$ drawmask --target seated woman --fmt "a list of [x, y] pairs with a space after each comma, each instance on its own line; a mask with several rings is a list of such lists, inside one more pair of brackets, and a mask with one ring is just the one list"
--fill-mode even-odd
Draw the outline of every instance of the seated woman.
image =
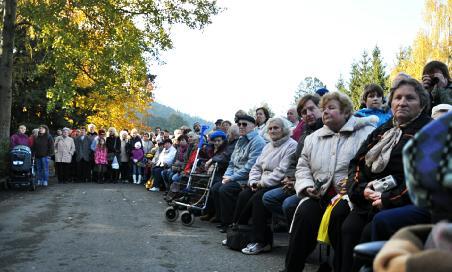
[[392, 116], [392, 114], [390, 110], [384, 107], [384, 94], [383, 90], [379, 85], [375, 84], [369, 84], [364, 87], [364, 92], [362, 98], [362, 102], [365, 106], [365, 108], [361, 109], [355, 113], [355, 116], [360, 117], [365, 117], [374, 115], [378, 117], [379, 119], [377, 126], [378, 127], [388, 121]]
[[[429, 108], [429, 96], [418, 81], [410, 78], [400, 78], [391, 89], [389, 100], [393, 114], [393, 119], [377, 129], [371, 134], [350, 163], [348, 195], [354, 207], [353, 211], [349, 214], [342, 226], [342, 254], [343, 261], [341, 271], [352, 271], [353, 261], [353, 247], [361, 241], [370, 241], [371, 225], [365, 226], [370, 223], [376, 214], [375, 220], [385, 223], [379, 226], [378, 234], [388, 233], [391, 228], [393, 232], [406, 225], [428, 222], [430, 217], [428, 212], [413, 207], [407, 193], [402, 158], [402, 151], [405, 145], [412, 136], [431, 120], [428, 114]], [[395, 180], [393, 185], [386, 188], [377, 185], [379, 180], [384, 178]], [[380, 221], [379, 216], [387, 217], [392, 219]]]
[[306, 137], [303, 149], [296, 170], [296, 178], [295, 189], [298, 195], [303, 198], [297, 208], [292, 223], [289, 241], [289, 246], [285, 261], [286, 271], [302, 271], [305, 265], [305, 260], [316, 247], [319, 227], [324, 213], [329, 203], [339, 199], [332, 211], [328, 227], [328, 237], [335, 251], [333, 264], [335, 272], [340, 266], [336, 263], [340, 262], [340, 254], [336, 254], [340, 249], [339, 239], [340, 235], [340, 226], [350, 210], [347, 200], [337, 198], [343, 194], [344, 184], [347, 178], [349, 162], [355, 155], [362, 142], [366, 139], [369, 133], [375, 128], [371, 125], [360, 121], [352, 115], [353, 105], [349, 97], [339, 92], [332, 92], [324, 95], [319, 103], [322, 111], [322, 119], [324, 126]]
[[[214, 174], [213, 181], [212, 185], [220, 181], [226, 170], [229, 162], [232, 151], [228, 153], [227, 150], [228, 143], [227, 140], [227, 136], [222, 130], [218, 130], [210, 134], [209, 138], [213, 143], [213, 153], [210, 159], [206, 162], [205, 167], [208, 173], [212, 175], [212, 173], [216, 163], [218, 165]], [[215, 208], [213, 202], [213, 195], [209, 194], [209, 199], [207, 203], [206, 211], [203, 216], [199, 218], [204, 221], [210, 220], [213, 217], [215, 212]]]
[[249, 174], [248, 184], [239, 194], [236, 207], [234, 214], [234, 222], [240, 224], [247, 224], [250, 217], [252, 217], [253, 225], [254, 240], [243, 249], [241, 253], [248, 254], [258, 254], [261, 252], [271, 250], [273, 241], [272, 233], [267, 224], [267, 219], [271, 217], [271, 213], [267, 210], [263, 204], [262, 199], [263, 194], [269, 190], [279, 186], [289, 165], [289, 157], [296, 151], [297, 142], [290, 137], [290, 128], [288, 123], [281, 118], [270, 118], [267, 123], [268, 134], [271, 141], [263, 148], [261, 155], [257, 159]]
[[[433, 270], [439, 272], [452, 271], [452, 218], [452, 143], [450, 139], [452, 128], [452, 112], [447, 115], [426, 125], [420, 132], [415, 135], [413, 140], [408, 142], [403, 152], [404, 170], [409, 194], [412, 201], [418, 207], [426, 208], [431, 212], [434, 225], [425, 224], [406, 227], [398, 231], [384, 246], [375, 259], [373, 264], [374, 270], [378, 272], [405, 271], [413, 272]], [[428, 157], [428, 162], [424, 159]]]
[[163, 183], [163, 179], [161, 174], [163, 170], [169, 168], [172, 164], [174, 160], [176, 153], [176, 149], [173, 147], [172, 142], [170, 139], [167, 139], [163, 140], [163, 150], [161, 150], [155, 164], [152, 169], [152, 176], [154, 181], [153, 183], [153, 187], [149, 191], [156, 192], [160, 191], [160, 187]]
[[173, 176], [177, 174], [178, 175], [184, 168], [187, 162], [188, 158], [188, 137], [185, 135], [180, 135], [177, 139], [178, 145], [176, 149], [176, 153], [175, 157], [174, 162], [171, 167], [162, 171], [162, 176], [165, 183], [167, 192], [169, 192], [171, 185]]

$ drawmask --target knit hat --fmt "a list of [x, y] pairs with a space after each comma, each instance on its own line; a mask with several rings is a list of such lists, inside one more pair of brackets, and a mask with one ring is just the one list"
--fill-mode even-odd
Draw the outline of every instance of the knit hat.
[[317, 90], [316, 90], [315, 94], [316, 93], [320, 96], [322, 96], [329, 92], [330, 91], [325, 88], [321, 88]]
[[428, 208], [432, 211], [432, 217], [434, 221], [445, 219], [452, 220], [452, 112], [450, 112], [440, 118], [431, 122], [422, 128], [406, 145], [403, 151], [403, 160], [406, 182], [410, 197], [413, 203], [419, 207]]
[[224, 140], [228, 139], [227, 138], [226, 134], [222, 131], [220, 130], [218, 130], [210, 134], [209, 138], [213, 141], [215, 138], [220, 137]]
[[250, 122], [254, 124], [256, 123], [255, 118], [247, 114], [242, 114], [244, 115], [240, 115], [236, 116], [236, 123], [237, 123], [241, 120], [249, 121]]
[[141, 142], [137, 141], [134, 145], [135, 148], [137, 149], [141, 148], [142, 144], [141, 146]]

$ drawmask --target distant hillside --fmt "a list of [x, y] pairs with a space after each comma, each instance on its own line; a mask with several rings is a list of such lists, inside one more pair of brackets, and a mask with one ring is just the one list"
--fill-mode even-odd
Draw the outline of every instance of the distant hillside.
[[193, 123], [198, 122], [202, 124], [206, 124], [212, 128], [214, 124], [205, 120], [201, 118], [177, 111], [172, 108], [156, 102], [153, 102], [149, 111], [151, 115], [150, 119], [145, 123], [153, 128], [158, 127], [172, 131], [185, 125], [192, 128]]

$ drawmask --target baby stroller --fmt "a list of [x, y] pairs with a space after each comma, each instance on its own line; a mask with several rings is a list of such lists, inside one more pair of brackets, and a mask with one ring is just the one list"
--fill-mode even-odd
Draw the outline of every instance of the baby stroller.
[[10, 165], [9, 178], [7, 184], [9, 188], [18, 188], [27, 187], [33, 191], [37, 188], [36, 187], [34, 175], [34, 160], [33, 160], [30, 148], [27, 146], [22, 145], [18, 145], [11, 149], [10, 154]]
[[203, 134], [207, 127], [203, 126], [202, 128], [201, 139], [199, 144], [194, 162], [187, 180], [179, 182], [179, 187], [182, 188], [180, 192], [167, 199], [169, 207], [164, 212], [167, 221], [172, 222], [176, 221], [179, 216], [179, 210], [184, 210], [180, 215], [182, 224], [186, 226], [194, 224], [195, 216], [199, 216], [206, 207], [210, 192], [211, 186], [214, 180], [215, 174], [217, 170], [217, 165], [215, 164], [212, 173], [199, 173], [198, 168], [203, 168], [202, 161], [198, 156], [203, 144]]

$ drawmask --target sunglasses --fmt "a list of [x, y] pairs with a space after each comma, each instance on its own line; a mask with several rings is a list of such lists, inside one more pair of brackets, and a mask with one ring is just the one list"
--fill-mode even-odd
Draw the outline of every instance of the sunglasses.
[[248, 125], [248, 123], [244, 122], [239, 122], [237, 123], [236, 123], [238, 127], [247, 127]]

